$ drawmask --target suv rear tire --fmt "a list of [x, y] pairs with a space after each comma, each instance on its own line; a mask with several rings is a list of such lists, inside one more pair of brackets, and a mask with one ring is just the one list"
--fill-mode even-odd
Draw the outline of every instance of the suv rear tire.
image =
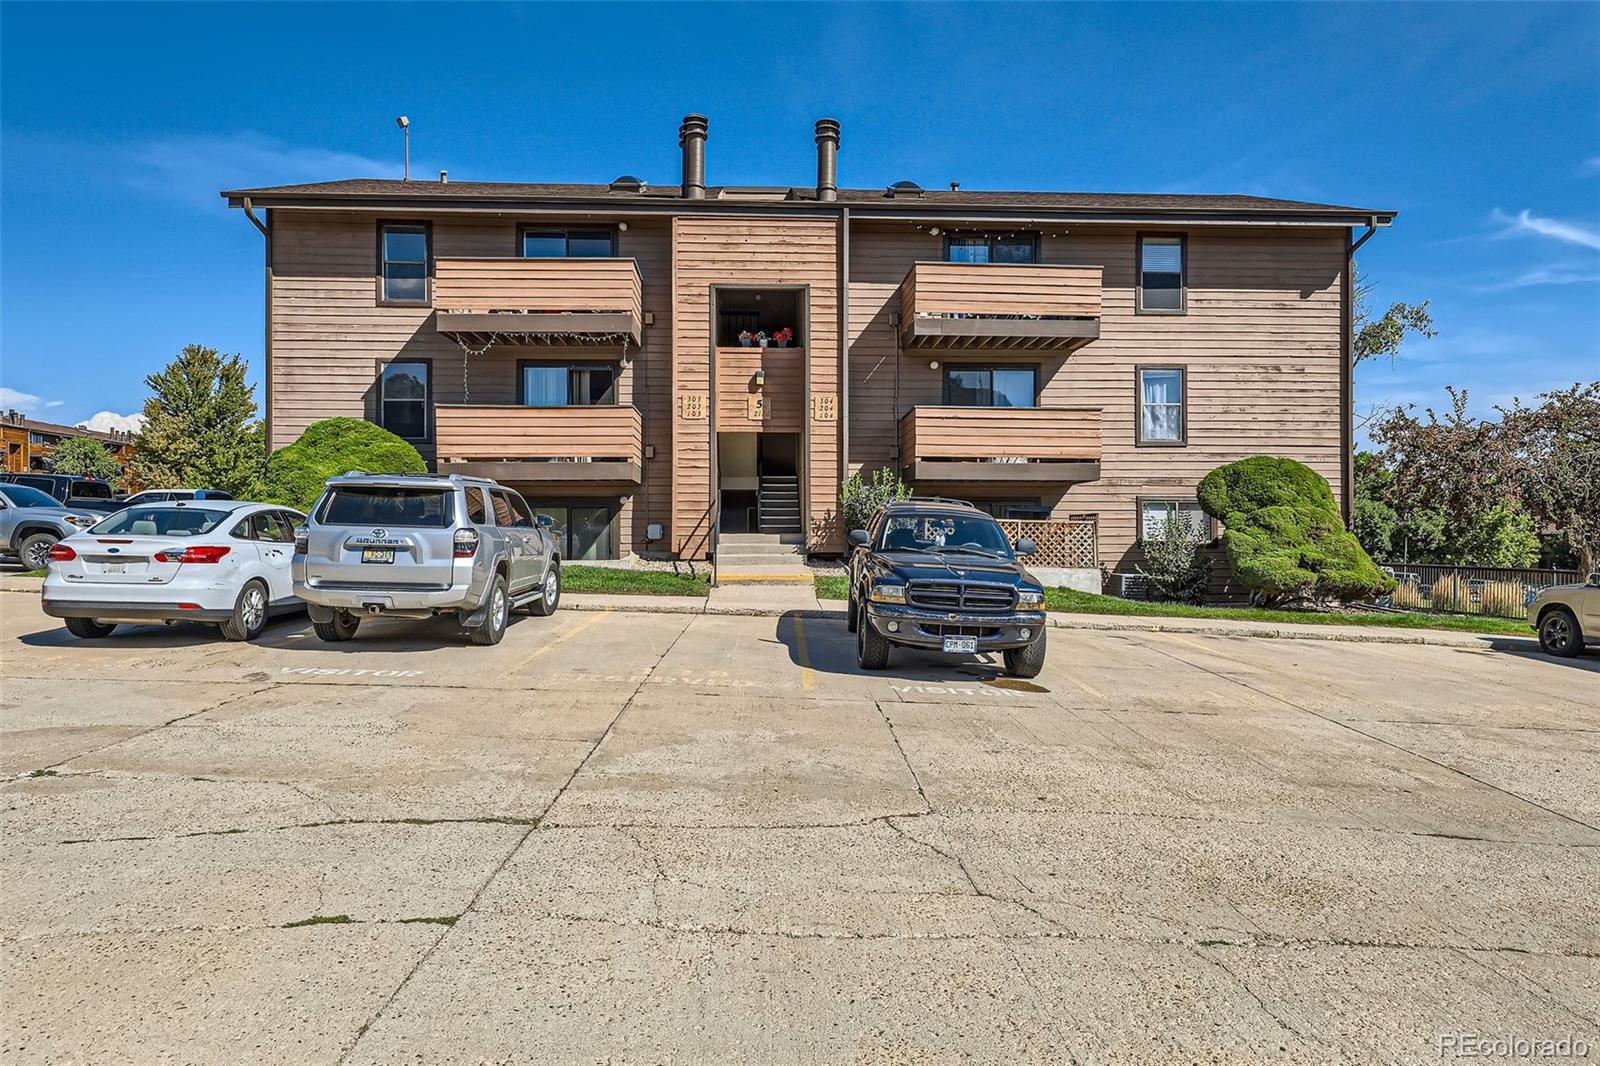
[[1006, 674], [1021, 678], [1033, 678], [1039, 675], [1045, 662], [1046, 642], [1045, 630], [1042, 626], [1030, 643], [1020, 648], [1008, 649], [1003, 652], [1003, 660]]
[[1583, 648], [1584, 640], [1576, 618], [1567, 608], [1558, 606], [1547, 611], [1539, 622], [1538, 635], [1541, 648], [1548, 654], [1563, 658], [1577, 656]]
[[879, 670], [887, 668], [891, 644], [874, 626], [862, 605], [859, 609], [856, 629], [858, 666], [865, 670]]
[[90, 618], [66, 618], [64, 623], [69, 632], [76, 637], [86, 639], [103, 638], [109, 636], [116, 628], [115, 624], [102, 623]]
[[559, 604], [561, 596], [561, 582], [559, 565], [552, 564], [540, 589], [538, 594], [529, 604], [529, 613], [535, 616], [549, 616], [555, 612]]
[[505, 577], [496, 574], [488, 594], [488, 610], [482, 623], [467, 630], [473, 644], [484, 646], [491, 646], [499, 643], [504, 634], [509, 615], [510, 604]]
[[327, 622], [313, 622], [313, 629], [320, 639], [327, 642], [340, 642], [352, 639], [355, 635], [361, 620], [343, 609], [335, 612], [333, 618]]

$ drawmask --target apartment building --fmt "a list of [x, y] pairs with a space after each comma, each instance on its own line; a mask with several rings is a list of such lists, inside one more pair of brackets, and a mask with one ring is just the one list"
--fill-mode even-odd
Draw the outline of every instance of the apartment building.
[[661, 186], [630, 175], [596, 185], [357, 179], [223, 192], [264, 233], [266, 249], [266, 406], [270, 445], [287, 445], [312, 421], [336, 415], [368, 418], [413, 441], [436, 470], [488, 475], [517, 487], [561, 528], [571, 557], [657, 556], [699, 560], [714, 556], [720, 534], [749, 531], [801, 535], [814, 554], [841, 552], [840, 483], [854, 471], [893, 467], [920, 493], [970, 499], [1046, 543], [1054, 565], [1128, 570], [1141, 535], [1173, 516], [1206, 526], [1194, 497], [1197, 481], [1217, 465], [1258, 453], [1289, 455], [1323, 473], [1349, 508], [1350, 265], [1353, 248], [1393, 220], [1395, 212], [1247, 196], [969, 191], [900, 181], [881, 189], [838, 186], [839, 123], [817, 121], [815, 184], [784, 188], [711, 184], [706, 171], [707, 119], [690, 114], [680, 127], [681, 181]]
[[84, 436], [99, 440], [125, 471], [134, 451], [133, 434], [121, 431], [101, 432], [33, 419], [15, 410], [0, 411], [0, 470], [13, 473], [48, 472], [52, 469], [52, 458], [55, 448], [65, 440]]

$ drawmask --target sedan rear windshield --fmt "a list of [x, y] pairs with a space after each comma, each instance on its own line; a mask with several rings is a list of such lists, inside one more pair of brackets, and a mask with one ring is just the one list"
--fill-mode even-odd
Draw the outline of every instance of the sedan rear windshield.
[[15, 507], [46, 507], [60, 509], [60, 504], [56, 499], [35, 489], [19, 485], [0, 485], [0, 495]]
[[92, 527], [89, 532], [99, 535], [156, 536], [184, 537], [208, 533], [230, 516], [230, 512], [192, 507], [178, 507], [167, 505], [134, 506], [119, 511]]
[[379, 527], [424, 528], [445, 528], [452, 522], [451, 490], [390, 486], [344, 486], [331, 491], [321, 511], [320, 521], [325, 524], [339, 526], [361, 525]]

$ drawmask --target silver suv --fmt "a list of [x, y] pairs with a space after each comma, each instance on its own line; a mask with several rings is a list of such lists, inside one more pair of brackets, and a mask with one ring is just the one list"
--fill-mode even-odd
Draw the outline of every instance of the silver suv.
[[422, 618], [455, 613], [475, 644], [493, 645], [502, 639], [511, 610], [525, 606], [535, 615], [550, 615], [560, 602], [560, 553], [547, 516], [535, 517], [522, 495], [489, 479], [456, 476], [350, 474], [330, 479], [304, 526], [297, 530], [292, 568], [295, 594], [306, 602], [318, 637], [329, 642], [353, 638], [362, 615]]

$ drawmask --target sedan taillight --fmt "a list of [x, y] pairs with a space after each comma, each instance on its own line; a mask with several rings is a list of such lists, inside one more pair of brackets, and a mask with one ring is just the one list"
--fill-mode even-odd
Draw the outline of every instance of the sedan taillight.
[[55, 562], [65, 562], [76, 558], [76, 553], [73, 548], [63, 543], [57, 543], [48, 550], [48, 560]]
[[177, 550], [171, 549], [157, 552], [154, 557], [158, 562], [187, 564], [206, 563], [216, 563], [229, 554], [232, 548], [225, 546], [192, 546]]
[[455, 532], [453, 540], [453, 554], [455, 558], [470, 558], [474, 556], [478, 548], [479, 542], [479, 535], [475, 529], [460, 529]]

